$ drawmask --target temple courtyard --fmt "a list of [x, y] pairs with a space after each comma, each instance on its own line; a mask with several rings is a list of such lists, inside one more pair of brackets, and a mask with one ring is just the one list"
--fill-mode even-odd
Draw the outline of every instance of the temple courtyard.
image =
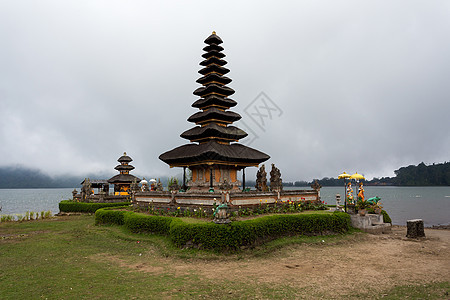
[[212, 252], [174, 248], [166, 238], [160, 236], [133, 234], [118, 226], [93, 226], [94, 217], [84, 215], [18, 223], [14, 222], [0, 224], [0, 289], [3, 299], [156, 299], [192, 298], [197, 299], [309, 299], [319, 298], [330, 299], [403, 299], [407, 297], [417, 299], [448, 299], [450, 291], [450, 230], [425, 229], [426, 239], [406, 239], [406, 227], [394, 226], [390, 234], [372, 235], [358, 232], [346, 235], [284, 238], [253, 249], [246, 249], [237, 254], [221, 254]]

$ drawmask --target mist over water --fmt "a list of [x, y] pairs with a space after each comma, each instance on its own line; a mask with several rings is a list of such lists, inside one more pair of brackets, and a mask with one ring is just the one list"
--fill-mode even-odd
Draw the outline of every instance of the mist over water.
[[[384, 208], [389, 214], [394, 225], [406, 225], [406, 220], [419, 218], [424, 220], [425, 226], [429, 227], [435, 225], [445, 225], [450, 224], [450, 187], [380, 187], [364, 186], [366, 199], [375, 196], [379, 196]], [[27, 211], [32, 211], [37, 212], [51, 210], [53, 214], [59, 213], [58, 203], [62, 200], [67, 199], [71, 199], [73, 188], [63, 188], [59, 189], [0, 189], [0, 206], [2, 206], [2, 210], [0, 214], [23, 214]], [[344, 186], [340, 187], [323, 187], [321, 190], [321, 199], [328, 204], [335, 204], [335, 196], [338, 192], [342, 197], [344, 193]], [[303, 189], [290, 187], [285, 190], [299, 189]]]

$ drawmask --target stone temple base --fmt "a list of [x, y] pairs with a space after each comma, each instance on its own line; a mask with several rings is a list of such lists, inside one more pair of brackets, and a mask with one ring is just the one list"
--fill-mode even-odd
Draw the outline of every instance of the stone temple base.
[[357, 228], [369, 233], [374, 234], [379, 234], [391, 232], [392, 225], [389, 223], [384, 223], [383, 215], [373, 214], [368, 214], [364, 216], [358, 215], [350, 215], [352, 224], [353, 227]]
[[261, 204], [275, 204], [285, 202], [296, 202], [309, 201], [313, 202], [320, 201], [318, 192], [314, 190], [288, 190], [290, 191], [272, 192], [259, 192], [255, 191], [245, 192], [236, 192], [226, 193], [220, 192], [210, 193], [176, 192], [172, 193], [167, 191], [161, 192], [152, 191], [148, 192], [139, 192], [135, 194], [133, 204], [138, 207], [162, 207], [173, 206], [186, 208], [207, 207], [213, 207], [225, 202], [231, 211], [237, 210], [240, 208], [248, 208], [255, 207]]

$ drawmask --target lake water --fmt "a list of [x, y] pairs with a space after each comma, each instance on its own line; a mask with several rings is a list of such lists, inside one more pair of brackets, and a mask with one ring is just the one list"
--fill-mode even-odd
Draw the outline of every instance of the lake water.
[[[394, 225], [406, 225], [406, 220], [419, 218], [424, 220], [425, 226], [440, 225], [450, 225], [450, 187], [377, 187], [365, 186], [365, 193], [366, 198], [380, 196], [384, 209], [389, 213]], [[0, 189], [0, 206], [2, 206], [2, 210], [0, 214], [23, 214], [27, 211], [32, 211], [37, 212], [50, 210], [54, 214], [59, 212], [58, 203], [62, 200], [71, 198], [73, 188], [64, 188], [62, 189]], [[344, 186], [340, 187], [325, 187], [321, 189], [321, 199], [329, 204], [335, 204], [335, 196], [338, 192], [341, 196], [344, 194]]]

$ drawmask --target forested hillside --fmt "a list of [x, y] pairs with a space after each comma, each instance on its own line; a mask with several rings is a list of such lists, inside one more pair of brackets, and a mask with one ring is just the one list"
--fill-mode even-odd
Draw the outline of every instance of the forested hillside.
[[439, 164], [425, 165], [423, 162], [416, 166], [412, 165], [407, 167], [403, 167], [393, 172], [397, 175], [393, 179], [395, 185], [408, 186], [450, 186], [450, 162]]

